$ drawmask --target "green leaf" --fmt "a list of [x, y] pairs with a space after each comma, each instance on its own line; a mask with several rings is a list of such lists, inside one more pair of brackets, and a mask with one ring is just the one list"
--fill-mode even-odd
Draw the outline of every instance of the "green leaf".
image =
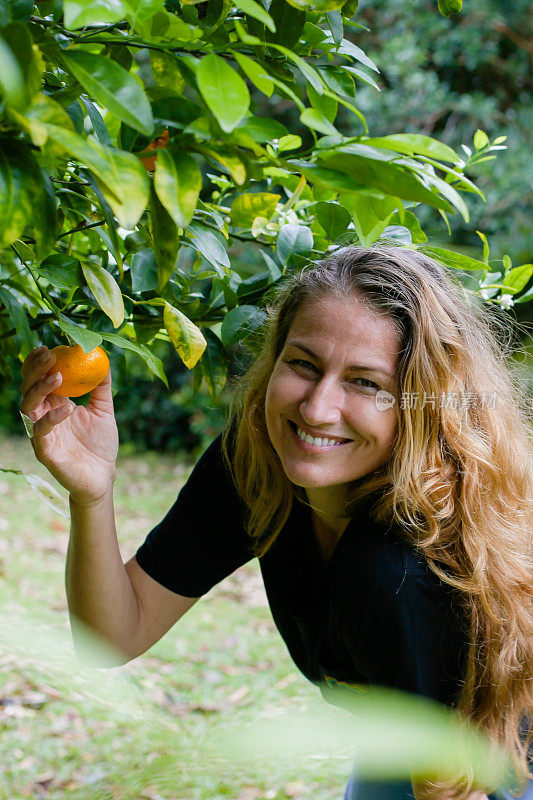
[[94, 104], [87, 97], [81, 98], [81, 102], [84, 104], [89, 116], [95, 134], [101, 143], [106, 146], [111, 146], [111, 140], [106, 126], [100, 113]]
[[[359, 0], [346, 0], [342, 7], [342, 14], [343, 18], [347, 20], [351, 20], [356, 13], [358, 9], [359, 5]], [[362, 27], [361, 25], [357, 27]]]
[[457, 154], [448, 146], [428, 136], [419, 134], [393, 134], [382, 137], [365, 137], [360, 140], [363, 144], [384, 149], [391, 150], [413, 156], [417, 154], [423, 155], [449, 162], [454, 163], [458, 160]]
[[344, 68], [335, 66], [330, 66], [322, 67], [321, 65], [318, 69], [325, 83], [331, 90], [337, 94], [353, 97], [355, 96], [355, 88], [354, 81], [351, 75], [347, 74]]
[[[44, 68], [43, 60], [37, 58], [28, 26], [18, 20], [2, 28], [3, 41], [9, 46], [9, 50], [18, 65], [18, 70], [12, 71], [14, 66], [7, 50], [4, 51], [1, 67], [7, 67], [8, 72], [2, 72], [1, 83], [6, 82], [11, 94], [11, 100], [16, 108], [21, 109], [30, 103], [32, 99], [41, 91], [41, 73]], [[22, 79], [22, 93], [20, 92], [19, 75]], [[12, 70], [11, 76], [7, 73]]]
[[318, 202], [314, 208], [316, 219], [325, 232], [328, 241], [333, 242], [346, 232], [351, 221], [351, 215], [348, 210], [338, 203], [334, 202]]
[[312, 107], [323, 117], [332, 123], [334, 122], [337, 114], [338, 106], [337, 100], [329, 95], [323, 94], [318, 94], [309, 82], [306, 86], [307, 94]]
[[41, 147], [46, 143], [48, 136], [48, 124], [65, 128], [70, 131], [73, 131], [73, 124], [71, 119], [64, 109], [56, 102], [51, 98], [42, 94], [38, 94], [34, 99], [23, 115], [18, 120], [19, 124], [29, 132], [33, 143], [37, 146]]
[[104, 147], [94, 138], [83, 139], [75, 133], [47, 123], [46, 127], [49, 137], [74, 157], [88, 167], [98, 179], [100, 188], [122, 227], [132, 230], [142, 215], [148, 200], [150, 182], [145, 169], [137, 157], [130, 153], [113, 148]]
[[244, 298], [256, 299], [258, 295], [262, 295], [264, 291], [272, 282], [270, 269], [262, 272], [254, 274], [245, 280], [241, 281], [237, 288], [237, 300]]
[[352, 177], [344, 172], [339, 170], [335, 170], [320, 166], [316, 164], [294, 159], [290, 159], [286, 162], [294, 167], [313, 183], [316, 183], [338, 191], [359, 191], [366, 188], [365, 184], [359, 183]]
[[265, 11], [265, 9], [254, 0], [234, 0], [234, 5], [243, 11], [248, 15], [256, 19], [265, 24], [267, 28], [273, 32], [276, 32], [276, 26], [270, 14]]
[[199, 225], [191, 225], [188, 226], [187, 231], [192, 241], [194, 247], [208, 262], [214, 266], [220, 277], [224, 278], [226, 269], [230, 269], [230, 260], [227, 252], [222, 244], [212, 231]]
[[529, 302], [533, 301], [533, 287], [531, 287], [527, 292], [523, 294], [518, 298], [513, 298], [514, 302], [514, 305], [521, 304], [519, 303]]
[[438, 9], [441, 15], [445, 17], [449, 17], [460, 12], [462, 8], [462, 0], [438, 0]]
[[0, 35], [0, 93], [5, 99], [10, 106], [19, 109], [23, 109], [26, 104], [28, 99], [26, 93], [22, 69], [12, 51], [4, 40]]
[[273, 82], [268, 76], [267, 70], [244, 54], [234, 51], [233, 55], [243, 71], [254, 85], [264, 94], [269, 97], [273, 95], [274, 86]]
[[84, 279], [79, 260], [71, 256], [64, 254], [54, 254], [44, 259], [37, 267], [37, 272], [52, 283], [55, 287], [68, 290], [75, 289], [82, 284]]
[[102, 25], [119, 21], [125, 18], [127, 10], [122, 0], [63, 0], [64, 25], [67, 29], [72, 30], [90, 25]]
[[200, 29], [195, 29], [190, 26], [182, 19], [174, 14], [169, 13], [166, 9], [162, 9], [153, 17], [151, 25], [151, 35], [147, 37], [160, 43], [174, 43], [177, 41], [185, 42], [196, 38], [196, 34]]
[[60, 330], [82, 347], [85, 353], [90, 352], [102, 343], [103, 337], [100, 333], [96, 333], [73, 322], [60, 312], [59, 318], [56, 322]]
[[130, 340], [123, 336], [114, 333], [100, 332], [100, 338], [113, 344], [122, 349], [133, 351], [141, 357], [147, 365], [153, 374], [160, 378], [167, 388], [169, 388], [168, 381], [164, 372], [163, 364], [160, 359], [151, 352], [149, 348], [144, 345], [138, 343]]
[[242, 185], [246, 179], [246, 169], [244, 164], [238, 156], [228, 155], [223, 148], [217, 149], [211, 148], [204, 146], [197, 146], [197, 150], [202, 153], [205, 157], [210, 158], [217, 162], [226, 168], [237, 185]]
[[339, 133], [332, 123], [323, 116], [320, 112], [313, 108], [306, 108], [300, 115], [300, 121], [308, 127], [327, 135], [339, 135]]
[[239, 74], [220, 57], [212, 53], [201, 59], [196, 72], [199, 89], [203, 98], [225, 132], [231, 132], [248, 112], [250, 103], [250, 96], [247, 86]]
[[505, 283], [507, 287], [512, 287], [515, 293], [520, 292], [527, 284], [533, 275], [533, 264], [525, 264], [511, 269], [505, 276]]
[[458, 252], [441, 248], [429, 247], [423, 247], [423, 252], [450, 267], [466, 271], [485, 270], [485, 265], [481, 262], [477, 260]]
[[488, 241], [484, 233], [479, 231], [475, 231], [481, 239], [483, 244], [483, 260], [488, 267], [489, 263], [490, 250]]
[[183, 228], [187, 228], [191, 221], [198, 202], [198, 198], [202, 185], [202, 175], [192, 155], [181, 152], [175, 152], [165, 149], [161, 149], [158, 155], [154, 177], [154, 184], [158, 197], [177, 225]]
[[33, 346], [33, 336], [28, 321], [28, 316], [22, 305], [19, 302], [12, 291], [0, 287], [0, 301], [5, 307], [12, 325], [17, 332], [18, 335], [30, 350]]
[[[379, 74], [379, 70], [375, 63], [365, 54], [363, 50], [345, 38], [340, 46], [334, 51], [337, 53], [350, 56]], [[334, 44], [332, 37], [328, 37], [324, 42]]]
[[163, 8], [164, 0], [122, 0], [124, 6], [126, 11], [126, 17], [133, 28], [139, 23], [145, 22], [153, 17], [159, 11]]
[[397, 198], [388, 196], [379, 199], [356, 194], [349, 194], [339, 196], [340, 202], [350, 211], [357, 234], [361, 243], [365, 247], [369, 247], [376, 241], [387, 226], [392, 215], [398, 206], [399, 202]]
[[293, 134], [288, 134], [288, 135], [281, 137], [278, 144], [278, 150], [281, 154], [281, 152], [293, 150], [299, 148], [302, 144], [301, 137]]
[[307, 227], [302, 225], [286, 224], [281, 227], [277, 238], [276, 247], [276, 253], [280, 261], [283, 265], [287, 265], [294, 254], [308, 253], [313, 247], [314, 241], [312, 231]]
[[158, 284], [157, 271], [157, 266], [152, 248], [144, 248], [134, 254], [131, 263], [131, 270], [132, 290], [136, 293], [151, 291], [157, 291]]
[[56, 239], [56, 228], [57, 218], [56, 199], [53, 186], [49, 177], [45, 170], [40, 168], [32, 155], [27, 162], [27, 170], [29, 174], [33, 173], [35, 189], [33, 195], [33, 229], [36, 253], [39, 258], [45, 257], [54, 247]]
[[26, 159], [31, 156], [27, 147], [16, 142], [9, 142], [5, 139], [0, 146], [0, 249], [7, 247], [18, 239], [31, 219], [33, 212], [33, 203], [32, 196], [35, 183], [33, 176], [26, 174]]
[[466, 221], [469, 222], [469, 211], [464, 200], [457, 190], [447, 182], [435, 175], [422, 170], [414, 169], [415, 173], [421, 176], [422, 180], [437, 188], [442, 196], [449, 200], [452, 205], [456, 207]]
[[256, 193], [245, 193], [236, 197], [231, 206], [230, 216], [232, 225], [236, 227], [251, 228], [256, 217], [263, 217], [268, 220], [272, 217], [276, 210], [277, 205], [281, 198], [281, 195], [262, 192]]
[[244, 340], [250, 335], [255, 333], [265, 320], [266, 314], [257, 307], [250, 305], [240, 305], [228, 312], [225, 316], [221, 326], [221, 337], [223, 345], [227, 349], [233, 347], [240, 341]]
[[413, 240], [410, 230], [406, 227], [401, 225], [391, 225], [389, 219], [389, 222], [378, 238], [383, 240], [387, 239], [388, 240], [392, 239], [395, 243], [399, 243], [403, 245], [411, 245]]
[[166, 301], [165, 302], [163, 316], [164, 324], [173, 345], [182, 360], [188, 369], [192, 369], [201, 357], [206, 347], [206, 341], [199, 328], [179, 310]]
[[264, 118], [253, 116], [249, 116], [242, 121], [236, 130], [239, 131], [243, 130], [256, 142], [271, 142], [275, 139], [281, 139], [288, 134], [287, 128], [279, 121], [271, 118]]
[[315, 10], [324, 13], [334, 11], [342, 7], [346, 0], [287, 0], [291, 5], [298, 9], [305, 10]]
[[100, 307], [111, 320], [115, 328], [119, 327], [124, 320], [125, 314], [124, 303], [120, 289], [114, 277], [105, 269], [101, 266], [90, 262], [85, 262], [81, 266], [86, 282]]
[[326, 12], [326, 16], [331, 33], [336, 45], [338, 46], [342, 43], [343, 37], [343, 25], [341, 12], [338, 9], [330, 12]]
[[297, 55], [291, 50], [281, 45], [272, 43], [270, 46], [282, 53], [296, 64], [309, 83], [311, 84], [318, 94], [322, 94], [323, 90], [323, 84], [319, 73], [308, 63]]
[[376, 89], [379, 93], [381, 91], [380, 87], [373, 78], [373, 77], [362, 71], [352, 66], [347, 66], [345, 65], [339, 68], [349, 73], [356, 76], [360, 80]]
[[103, 56], [81, 51], [67, 51], [63, 56], [67, 66], [74, 76], [89, 94], [102, 106], [108, 109], [118, 118], [140, 132], [147, 136], [151, 136], [154, 131], [154, 124], [150, 104], [145, 93], [135, 78], [116, 62]]
[[205, 328], [204, 335], [206, 342], [206, 347], [201, 358], [201, 362], [204, 378], [210, 394], [212, 398], [216, 398], [222, 391], [226, 383], [227, 375], [227, 360], [223, 346], [220, 340], [212, 330]]
[[6, 3], [7, 8], [5, 10], [0, 3], [0, 15], [1, 13], [0, 19], [4, 19], [3, 25], [8, 23], [6, 22], [18, 20], [25, 23], [29, 22], [31, 17], [33, 6], [32, 0], [9, 0]]
[[267, 41], [274, 42], [285, 46], [292, 49], [296, 46], [300, 39], [303, 31], [306, 19], [306, 15], [304, 11], [295, 8], [284, 0], [272, 0], [269, 8], [269, 12], [276, 25], [276, 32], [273, 34], [266, 34]]
[[454, 210], [447, 200], [440, 197], [422, 184], [411, 172], [393, 163], [379, 160], [380, 154], [376, 151], [375, 157], [361, 156], [361, 145], [347, 145], [331, 150], [318, 151], [317, 155], [321, 164], [343, 173], [354, 182], [353, 191], [358, 185], [381, 190], [384, 194], [399, 197], [403, 199], [423, 202], [449, 212]]
[[389, 220], [389, 225], [403, 225], [409, 230], [412, 236], [412, 241], [416, 243], [422, 243], [427, 241], [427, 236], [423, 231], [417, 218], [411, 211], [403, 210], [403, 213], [398, 212], [394, 213]]
[[474, 146], [476, 150], [480, 150], [484, 147], [488, 145], [490, 141], [486, 133], [480, 129], [477, 129], [473, 140]]
[[180, 244], [177, 226], [174, 220], [160, 201], [153, 186], [151, 186], [149, 209], [150, 213], [153, 249], [158, 271], [158, 291], [162, 291], [173, 273], [176, 265]]

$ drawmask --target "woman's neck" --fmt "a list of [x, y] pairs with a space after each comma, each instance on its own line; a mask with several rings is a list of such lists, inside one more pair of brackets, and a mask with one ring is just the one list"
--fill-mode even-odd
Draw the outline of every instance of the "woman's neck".
[[340, 535], [348, 523], [350, 518], [345, 509], [345, 486], [333, 486], [331, 487], [306, 488], [305, 492], [314, 516], [330, 531]]

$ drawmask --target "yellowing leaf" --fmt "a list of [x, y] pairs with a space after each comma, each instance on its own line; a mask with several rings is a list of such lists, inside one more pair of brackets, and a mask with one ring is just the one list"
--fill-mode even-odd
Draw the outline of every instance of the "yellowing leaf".
[[188, 368], [192, 369], [201, 357], [206, 347], [206, 341], [199, 328], [181, 312], [166, 301], [165, 302], [163, 317], [165, 328], [171, 339], [173, 345], [183, 361]]
[[263, 217], [268, 221], [275, 213], [277, 204], [282, 197], [276, 194], [260, 192], [258, 193], [245, 193], [238, 196], [233, 202], [231, 208], [231, 221], [233, 226], [246, 228], [251, 227], [254, 221], [258, 217]]

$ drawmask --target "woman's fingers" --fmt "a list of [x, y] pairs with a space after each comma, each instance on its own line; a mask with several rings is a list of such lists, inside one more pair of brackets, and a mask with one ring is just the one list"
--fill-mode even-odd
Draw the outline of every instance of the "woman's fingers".
[[46, 436], [52, 431], [54, 427], [67, 418], [76, 405], [66, 398], [61, 398], [67, 402], [60, 402], [53, 408], [44, 415], [34, 424], [33, 433], [33, 438], [38, 437], [40, 438]]
[[40, 404], [54, 389], [60, 385], [62, 379], [58, 372], [49, 374], [57, 357], [46, 349], [42, 351], [33, 351], [29, 354], [21, 368], [24, 377], [21, 386], [21, 411], [34, 420], [35, 410]]
[[42, 347], [36, 348], [29, 352], [21, 366], [21, 371], [24, 378], [32, 365], [48, 348], [43, 345]]

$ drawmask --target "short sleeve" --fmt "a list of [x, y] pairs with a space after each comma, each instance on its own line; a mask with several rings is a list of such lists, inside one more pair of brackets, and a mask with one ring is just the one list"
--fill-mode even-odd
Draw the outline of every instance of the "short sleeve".
[[456, 705], [465, 675], [467, 650], [463, 619], [454, 599], [453, 590], [429, 571], [425, 575], [421, 569], [416, 572], [407, 569], [401, 579], [388, 585], [367, 589], [362, 607], [360, 624], [351, 627], [349, 647], [356, 664], [369, 683], [382, 685], [427, 697], [451, 707]]
[[173, 505], [160, 523], [153, 528], [137, 551], [135, 557], [142, 569], [158, 582], [170, 590], [187, 597], [199, 597], [206, 593], [216, 584], [252, 558], [251, 540], [246, 531], [244, 521], [245, 507], [239, 496], [222, 454], [221, 445], [222, 434], [219, 434], [199, 459]]

